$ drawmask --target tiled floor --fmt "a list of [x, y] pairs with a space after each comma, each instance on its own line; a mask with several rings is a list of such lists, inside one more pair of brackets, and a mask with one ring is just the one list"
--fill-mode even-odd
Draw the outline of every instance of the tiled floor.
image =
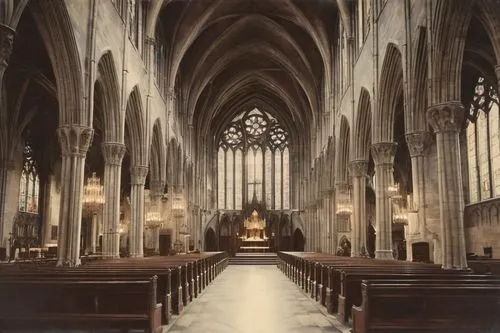
[[349, 332], [349, 328], [339, 329], [335, 328], [338, 324], [334, 317], [326, 314], [318, 304], [308, 297], [275, 266], [228, 266], [203, 293], [199, 298], [189, 305], [185, 311], [168, 330], [169, 333], [283, 333], [293, 332], [308, 333]]

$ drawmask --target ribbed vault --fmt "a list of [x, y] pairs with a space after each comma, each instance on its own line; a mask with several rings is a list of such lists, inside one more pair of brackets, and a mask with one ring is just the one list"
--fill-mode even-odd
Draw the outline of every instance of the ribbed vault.
[[164, 1], [160, 10], [157, 1], [151, 8], [152, 18], [148, 25], [150, 32], [153, 26], [161, 24], [167, 44], [168, 86], [182, 96], [182, 112], [186, 114], [198, 138], [214, 138], [238, 114], [258, 106], [273, 115], [285, 127], [292, 137], [303, 136], [316, 127], [319, 114], [325, 110], [325, 102], [331, 81], [331, 56], [329, 47], [332, 43], [338, 11], [335, 2], [300, 0], [280, 0], [266, 1], [244, 0], [220, 1]]

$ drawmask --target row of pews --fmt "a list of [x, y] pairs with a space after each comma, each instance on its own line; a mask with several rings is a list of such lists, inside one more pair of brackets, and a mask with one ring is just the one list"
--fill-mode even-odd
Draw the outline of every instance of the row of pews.
[[200, 294], [228, 265], [228, 257], [226, 252], [208, 252], [184, 255], [93, 261], [77, 268], [57, 267], [50, 265], [0, 265], [0, 332], [4, 329], [14, 330], [41, 329], [119, 329], [125, 332], [131, 329], [139, 329], [152, 333], [169, 323], [172, 315], [181, 313], [184, 307]]
[[472, 271], [443, 270], [439, 265], [389, 260], [377, 260], [362, 258], [341, 257], [328, 254], [304, 252], [278, 252], [279, 261], [278, 267], [294, 282], [314, 299], [324, 305], [329, 313], [334, 314], [342, 324], [352, 325], [353, 333], [392, 332], [438, 332], [442, 333], [461, 332], [475, 332], [479, 333], [500, 332], [500, 276], [492, 274], [479, 274]]

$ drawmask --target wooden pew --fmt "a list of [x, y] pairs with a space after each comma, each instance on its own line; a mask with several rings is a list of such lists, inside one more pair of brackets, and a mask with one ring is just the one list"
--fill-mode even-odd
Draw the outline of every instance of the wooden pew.
[[383, 281], [362, 281], [362, 305], [353, 307], [353, 333], [393, 332], [436, 332], [445, 333], [496, 332], [500, 331], [500, 319], [498, 315], [500, 308], [500, 285], [480, 282], [476, 283], [452, 284], [433, 284], [424, 282], [410, 283], [387, 283]]
[[363, 280], [367, 280], [371, 282], [386, 280], [390, 280], [394, 283], [411, 283], [422, 282], [434, 284], [438, 283], [447, 284], [451, 284], [476, 283], [480, 282], [489, 283], [499, 283], [500, 279], [496, 279], [490, 275], [482, 275], [460, 274], [458, 271], [456, 274], [436, 273], [408, 273], [402, 274], [400, 273], [388, 272], [344, 271], [341, 276], [341, 290], [338, 299], [338, 311], [337, 318], [340, 322], [345, 324], [351, 316], [351, 310], [352, 306], [360, 306], [362, 299], [362, 289], [361, 285]]
[[63, 278], [47, 280], [3, 279], [0, 282], [0, 328], [5, 329], [103, 329], [115, 328], [126, 332], [130, 329], [141, 329], [151, 333], [158, 329], [161, 325], [161, 304], [156, 303], [156, 275], [148, 280], [124, 280], [114, 281], [92, 280], [77, 281]]

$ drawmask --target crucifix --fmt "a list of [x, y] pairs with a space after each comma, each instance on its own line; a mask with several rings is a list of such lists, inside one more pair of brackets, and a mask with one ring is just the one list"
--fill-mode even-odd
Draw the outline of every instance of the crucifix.
[[253, 189], [252, 202], [256, 202], [257, 201], [256, 192], [256, 185], [261, 184], [263, 183], [255, 181], [254, 182], [250, 182], [249, 181], [248, 186], [252, 185], [253, 187]]

